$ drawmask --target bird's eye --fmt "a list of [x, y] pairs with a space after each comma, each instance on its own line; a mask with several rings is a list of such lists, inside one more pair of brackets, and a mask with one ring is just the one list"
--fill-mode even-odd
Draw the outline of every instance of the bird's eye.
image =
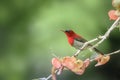
[[65, 30], [65, 32], [70, 32], [72, 30]]

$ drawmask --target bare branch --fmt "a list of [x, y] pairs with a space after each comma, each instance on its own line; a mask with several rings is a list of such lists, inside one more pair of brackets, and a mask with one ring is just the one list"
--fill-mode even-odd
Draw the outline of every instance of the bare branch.
[[102, 37], [100, 35], [99, 37], [88, 41], [84, 43], [84, 45], [78, 50], [77, 51], [74, 55], [75, 57], [78, 56], [79, 53], [83, 50], [84, 50], [87, 45], [94, 42], [102, 39]]
[[105, 55], [111, 55], [115, 54], [120, 53], [120, 48], [119, 50], [112, 52], [108, 54]]
[[[111, 55], [120, 53], [120, 49], [119, 50], [106, 54], [103, 55], [107, 56], [111, 56]], [[91, 61], [91, 62], [95, 60], [95, 58], [89, 60]]]
[[118, 17], [118, 18], [108, 30], [102, 37], [103, 37], [100, 41], [95, 44], [92, 48], [96, 47], [100, 44], [108, 37], [109, 37], [110, 34], [112, 30], [118, 26], [120, 22], [120, 17]]
[[[35, 79], [31, 79], [34, 80], [49, 80], [52, 76], [52, 74], [51, 74], [47, 77], [46, 77]], [[58, 73], [60, 72], [57, 70], [54, 72], [57, 73], [59, 75]]]
[[47, 77], [46, 77], [35, 79], [31, 79], [34, 80], [49, 80], [52, 76], [52, 74], [51, 74]]
[[51, 74], [47, 77], [46, 77], [35, 79], [31, 79], [34, 80], [49, 80], [52, 76], [52, 74]]
[[99, 36], [99, 37], [86, 42], [85, 42], [83, 46], [78, 50], [77, 51], [74, 55], [75, 57], [78, 56], [79, 53], [83, 50], [84, 50], [85, 47], [89, 44], [98, 40], [101, 40], [98, 42], [89, 49], [92, 49], [96, 47], [100, 44], [106, 39], [107, 39], [107, 38], [110, 34], [112, 30], [118, 26], [120, 22], [120, 17], [118, 17], [118, 18], [108, 30], [103, 36]]

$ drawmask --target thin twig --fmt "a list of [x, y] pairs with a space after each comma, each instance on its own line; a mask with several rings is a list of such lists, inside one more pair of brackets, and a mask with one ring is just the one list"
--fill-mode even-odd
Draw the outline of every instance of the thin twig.
[[119, 50], [112, 52], [108, 54], [105, 55], [111, 55], [115, 54], [120, 53], [120, 48]]
[[101, 40], [98, 42], [89, 49], [92, 49], [96, 47], [100, 44], [108, 37], [112, 30], [118, 26], [120, 22], [120, 16], [112, 25], [105, 34], [106, 35], [100, 36], [99, 37], [86, 42], [85, 42], [83, 46], [78, 50], [77, 51], [74, 55], [75, 57], [78, 56], [79, 53], [89, 44], [98, 40]]
[[93, 46], [92, 48], [94, 48], [98, 46], [100, 44], [110, 35], [111, 31], [119, 25], [120, 21], [120, 17], [118, 17], [118, 18], [108, 30], [102, 37], [103, 37], [101, 40], [94, 45]]
[[[46, 77], [35, 79], [31, 79], [34, 80], [49, 80], [52, 76], [52, 74], [51, 74], [47, 77]], [[54, 72], [57, 73], [59, 71], [57, 70]]]
[[[113, 52], [106, 54], [103, 55], [108, 56], [109, 56], [120, 53], [120, 49], [118, 50], [117, 50]], [[91, 61], [90, 62], [94, 61], [96, 59], [94, 58], [89, 60]]]
[[49, 80], [52, 76], [52, 74], [51, 74], [47, 77], [46, 77], [35, 79], [32, 80]]
[[46, 77], [35, 79], [32, 80], [49, 80], [52, 76], [52, 74], [51, 74], [47, 77]]

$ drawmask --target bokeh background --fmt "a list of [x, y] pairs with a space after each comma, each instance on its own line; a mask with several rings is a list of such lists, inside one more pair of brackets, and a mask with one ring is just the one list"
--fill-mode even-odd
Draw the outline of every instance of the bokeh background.
[[[107, 14], [109, 10], [114, 9], [111, 4], [111, 0], [56, 0], [1, 0], [0, 3], [0, 80], [30, 80], [42, 77], [46, 77], [50, 74], [52, 65], [51, 64], [51, 59], [54, 57], [53, 54], [60, 57], [67, 56], [67, 55], [72, 56], [73, 54], [76, 50], [70, 46], [67, 42], [66, 36], [59, 30], [71, 29], [85, 37], [88, 40], [92, 39], [100, 35], [103, 35], [110, 26], [112, 25], [113, 21], [110, 21]], [[59, 80], [120, 80], [120, 54], [117, 54], [112, 56], [110, 62], [109, 62], [105, 65], [98, 67], [94, 67], [94, 61], [91, 65], [86, 71], [83, 75], [79, 76], [69, 71], [64, 71], [61, 75], [57, 77], [58, 79]], [[106, 40], [98, 47], [102, 52], [107, 53], [111, 52], [120, 48], [120, 37], [119, 35], [120, 33], [118, 29], [115, 29], [111, 34], [109, 38]], [[83, 57], [89, 54], [85, 52], [83, 56], [81, 57]]]

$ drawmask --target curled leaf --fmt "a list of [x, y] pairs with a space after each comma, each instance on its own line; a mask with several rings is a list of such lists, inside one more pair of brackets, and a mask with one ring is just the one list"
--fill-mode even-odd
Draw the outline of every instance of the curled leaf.
[[62, 60], [62, 65], [69, 69], [73, 69], [75, 65], [73, 64], [76, 62], [76, 58], [72, 56], [73, 57], [66, 56], [68, 57], [64, 57]]
[[62, 71], [64, 68], [61, 63], [60, 59], [56, 58], [53, 58], [52, 61], [52, 65], [53, 65], [51, 73], [52, 73], [52, 80], [56, 80], [56, 70], [58, 70], [57, 75], [60, 75]]
[[96, 67], [102, 65], [106, 64], [110, 59], [110, 56], [108, 55], [101, 55], [100, 53], [100, 55], [95, 58], [95, 59], [98, 63], [95, 65]]
[[85, 60], [84, 63], [85, 67], [88, 67], [90, 63], [90, 59], [89, 58]]
[[90, 62], [89, 58], [88, 60], [87, 58], [85, 61], [78, 59], [75, 58], [77, 57], [71, 56], [73, 57], [67, 56], [63, 58], [53, 58], [52, 61], [53, 68], [52, 69], [52, 79], [55, 80], [56, 80], [56, 71], [57, 69], [57, 73], [58, 75], [62, 73], [60, 72], [62, 72], [64, 68], [66, 68], [71, 71], [75, 73], [75, 74], [82, 75], [87, 67], [89, 66]]
[[112, 0], [112, 3], [113, 7], [114, 7], [118, 10], [120, 10], [120, 0]]
[[108, 13], [109, 19], [112, 20], [116, 20], [118, 17], [115, 10], [110, 10]]
[[84, 73], [85, 69], [84, 64], [82, 60], [78, 60], [73, 63], [74, 67], [74, 68], [70, 70], [76, 74], [81, 75]]
[[75, 69], [71, 70], [74, 72], [79, 75], [82, 75], [85, 71], [85, 69], [89, 66], [90, 62], [90, 60], [88, 59], [84, 60], [86, 61], [78, 60], [77, 63], [77, 67], [76, 65]]
[[57, 69], [61, 67], [62, 67], [60, 60], [57, 58], [53, 58], [52, 61], [52, 66], [53, 64], [54, 68], [58, 68]]
[[84, 73], [86, 67], [84, 66], [84, 62], [82, 60], [78, 59], [75, 58], [77, 57], [71, 56], [73, 57], [66, 56], [68, 57], [64, 57], [62, 60], [62, 65], [76, 74], [80, 75]]

